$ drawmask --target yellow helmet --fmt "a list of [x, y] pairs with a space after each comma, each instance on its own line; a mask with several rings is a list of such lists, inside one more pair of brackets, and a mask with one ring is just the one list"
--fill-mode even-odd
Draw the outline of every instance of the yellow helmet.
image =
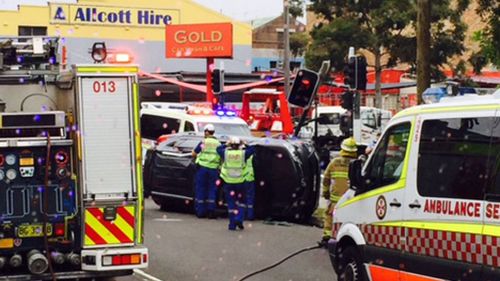
[[351, 138], [344, 139], [341, 144], [341, 149], [347, 152], [357, 152], [358, 150], [356, 142], [354, 138], [350, 137]]

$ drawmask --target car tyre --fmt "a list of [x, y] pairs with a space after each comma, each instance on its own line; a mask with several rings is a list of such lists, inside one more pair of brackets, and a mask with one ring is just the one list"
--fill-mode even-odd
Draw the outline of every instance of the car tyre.
[[338, 281], [366, 281], [366, 276], [365, 272], [359, 251], [353, 246], [349, 246], [341, 252], [340, 257], [340, 265], [338, 277]]

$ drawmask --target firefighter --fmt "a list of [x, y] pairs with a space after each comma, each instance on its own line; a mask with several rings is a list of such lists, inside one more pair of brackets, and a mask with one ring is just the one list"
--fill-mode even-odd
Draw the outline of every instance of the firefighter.
[[245, 174], [245, 181], [246, 203], [247, 207], [246, 212], [246, 219], [250, 220], [254, 220], [254, 213], [255, 189], [255, 182], [254, 184], [255, 179], [254, 174], [253, 159], [253, 155], [246, 161]]
[[351, 137], [342, 141], [340, 155], [331, 161], [324, 173], [323, 182], [322, 195], [329, 203], [324, 215], [324, 231], [322, 239], [320, 243], [322, 245], [326, 245], [331, 236], [332, 228], [332, 223], [333, 209], [340, 198], [348, 189], [348, 174], [350, 162], [356, 159], [357, 155], [357, 145], [355, 140]]
[[207, 124], [204, 128], [205, 139], [200, 142], [195, 148], [192, 153], [193, 157], [196, 158], [195, 162], [198, 166], [198, 170], [196, 175], [195, 196], [195, 210], [197, 217], [202, 218], [207, 216], [212, 219], [216, 217], [215, 213], [217, 190], [216, 183], [218, 179], [218, 169], [221, 163], [221, 159], [216, 149], [222, 144], [214, 137], [215, 127], [211, 124]]
[[225, 196], [228, 207], [229, 219], [228, 230], [244, 229], [244, 225], [243, 225], [246, 207], [245, 176], [245, 167], [248, 160], [253, 154], [254, 149], [251, 147], [244, 149], [240, 140], [238, 137], [232, 137], [226, 145], [222, 145], [217, 148], [217, 151], [223, 162], [221, 169], [221, 176], [223, 183]]

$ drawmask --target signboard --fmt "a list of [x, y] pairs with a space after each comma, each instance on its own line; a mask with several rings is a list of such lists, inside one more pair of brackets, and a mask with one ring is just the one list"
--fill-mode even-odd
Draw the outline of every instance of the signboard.
[[233, 58], [233, 29], [231, 23], [214, 23], [212, 24], [198, 24], [176, 25], [170, 25], [166, 26], [166, 58]]
[[105, 6], [70, 4], [64, 4], [50, 3], [50, 20], [51, 24], [94, 25], [137, 26], [144, 27], [163, 27], [167, 25], [179, 23], [180, 17], [180, 10], [162, 9], [140, 8], [128, 8], [113, 6]]

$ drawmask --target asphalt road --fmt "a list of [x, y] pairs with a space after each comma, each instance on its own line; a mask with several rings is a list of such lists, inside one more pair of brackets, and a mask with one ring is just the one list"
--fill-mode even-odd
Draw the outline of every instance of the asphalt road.
[[[244, 231], [227, 231], [228, 220], [224, 217], [216, 220], [199, 219], [190, 214], [163, 212], [150, 200], [146, 200], [145, 242], [150, 252], [150, 265], [144, 272], [155, 278], [150, 280], [179, 281], [236, 281], [245, 275], [270, 265], [278, 261], [292, 253], [303, 248], [315, 245], [322, 233], [321, 229], [314, 227], [298, 225], [292, 225], [286, 226], [265, 224], [261, 221], [246, 222]], [[335, 274], [330, 264], [327, 251], [323, 249], [316, 249], [296, 256], [275, 268], [245, 280], [254, 281], [328, 281], [335, 280]], [[137, 275], [133, 277], [116, 278], [116, 281], [149, 280], [142, 276]]]

